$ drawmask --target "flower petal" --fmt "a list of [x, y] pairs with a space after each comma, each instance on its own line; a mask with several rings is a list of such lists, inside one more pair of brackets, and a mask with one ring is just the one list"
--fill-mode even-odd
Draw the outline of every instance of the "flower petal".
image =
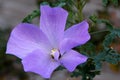
[[71, 72], [74, 71], [75, 68], [80, 64], [86, 62], [87, 58], [87, 57], [73, 50], [69, 50], [71, 51], [66, 52], [62, 57], [60, 60], [60, 61], [63, 65], [64, 66]]
[[72, 26], [72, 27], [66, 30], [64, 34], [64, 40], [61, 42], [60, 49], [62, 53], [65, 51], [67, 51], [74, 47], [78, 46], [79, 45], [85, 44], [90, 38], [90, 34], [88, 32], [88, 28], [89, 26], [87, 22], [85, 21], [84, 21], [80, 23]]
[[58, 48], [59, 43], [61, 40], [63, 36], [64, 32], [65, 25], [66, 23], [67, 15], [68, 15], [67, 11], [66, 11], [63, 9], [59, 7], [51, 8], [51, 7], [47, 5], [48, 6], [41, 6], [41, 11], [40, 24], [40, 28], [47, 36], [53, 46], [53, 47]]
[[40, 50], [36, 50], [34, 51], [30, 54], [24, 58], [23, 57], [22, 63], [25, 71], [28, 72], [34, 72], [40, 75], [45, 78], [50, 78], [50, 77], [52, 73], [60, 64], [51, 58], [51, 56], [46, 53], [40, 51]]
[[39, 28], [34, 25], [26, 23], [22, 23], [18, 25], [17, 25], [13, 31], [12, 32], [10, 36], [10, 38], [7, 44], [7, 49], [6, 53], [12, 54], [18, 56], [16, 57], [22, 58], [24, 57], [34, 50], [39, 49], [46, 51], [50, 51], [51, 45], [50, 47], [50, 43], [44, 34]]

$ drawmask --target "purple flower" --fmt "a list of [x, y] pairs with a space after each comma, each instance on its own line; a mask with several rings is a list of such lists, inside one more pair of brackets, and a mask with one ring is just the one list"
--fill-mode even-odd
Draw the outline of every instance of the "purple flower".
[[40, 24], [40, 28], [32, 24], [26, 23], [22, 23], [16, 26], [13, 30], [10, 36], [10, 38], [7, 44], [7, 49], [6, 53], [12, 54], [22, 59], [22, 63], [25, 71], [28, 72], [33, 72], [39, 74], [43, 77], [46, 78], [50, 78], [50, 77], [52, 73], [57, 67], [61, 65], [71, 72], [76, 68], [76, 66], [80, 64], [85, 62], [87, 59], [87, 57], [73, 50], [72, 49], [72, 48], [86, 43], [90, 38], [88, 31], [89, 24], [85, 21], [82, 22], [78, 24], [74, 25], [70, 28], [64, 31], [67, 17], [68, 15], [67, 11], [59, 7], [52, 8], [48, 6], [41, 6], [40, 10], [41, 10]]

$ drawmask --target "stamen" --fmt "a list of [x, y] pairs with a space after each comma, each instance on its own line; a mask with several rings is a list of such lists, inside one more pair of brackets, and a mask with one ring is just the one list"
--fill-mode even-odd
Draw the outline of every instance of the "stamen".
[[54, 48], [52, 49], [50, 54], [53, 59], [54, 59], [55, 52], [58, 50]]
[[59, 60], [61, 57], [60, 51], [54, 48], [51, 50], [50, 56], [51, 54], [52, 59]]

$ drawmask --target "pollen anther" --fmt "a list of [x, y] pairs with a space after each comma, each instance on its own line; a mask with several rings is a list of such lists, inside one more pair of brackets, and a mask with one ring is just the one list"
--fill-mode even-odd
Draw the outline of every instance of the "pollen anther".
[[52, 49], [50, 54], [53, 59], [54, 59], [55, 52], [58, 50], [54, 48]]

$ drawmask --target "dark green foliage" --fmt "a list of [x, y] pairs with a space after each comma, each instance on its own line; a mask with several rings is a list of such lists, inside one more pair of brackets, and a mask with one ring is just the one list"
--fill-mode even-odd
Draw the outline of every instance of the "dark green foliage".
[[120, 54], [118, 54], [115, 50], [111, 49], [107, 49], [109, 50], [105, 50], [101, 52], [95, 57], [94, 61], [96, 65], [96, 69], [99, 70], [101, 69], [102, 65], [102, 63], [100, 62], [105, 61], [112, 64], [118, 64], [116, 63], [120, 62]]
[[110, 43], [111, 44], [113, 40], [116, 36], [114, 33], [111, 33], [106, 36], [104, 42], [103, 40], [103, 45], [105, 48], [110, 47]]
[[104, 6], [107, 6], [108, 2], [108, 0], [102, 0]]
[[105, 61], [112, 64], [118, 64], [116, 63], [120, 62], [120, 54], [118, 54], [115, 50], [111, 50], [110, 52], [109, 50], [109, 54], [105, 56]]
[[95, 15], [93, 15], [89, 17], [95, 24], [100, 24], [102, 23], [106, 24], [107, 29], [109, 30], [113, 30], [113, 26], [109, 21], [109, 20], [104, 19], [100, 19]]
[[[106, 62], [105, 61], [112, 64], [118, 64], [116, 63], [120, 62], [120, 54], [116, 51], [113, 49], [112, 48], [111, 44], [113, 43], [116, 38], [120, 37], [120, 29], [114, 28], [115, 27], [111, 24], [110, 23], [109, 21], [104, 19], [100, 19], [95, 16], [91, 16], [90, 18], [95, 24], [99, 24], [104, 23], [106, 26], [106, 30], [103, 31], [93, 32], [93, 34], [97, 34], [102, 32], [106, 32], [107, 31], [108, 32], [106, 36], [105, 35], [105, 40], [104, 38], [102, 45], [103, 43], [103, 47], [101, 51], [97, 53], [97, 54], [93, 59], [93, 61], [95, 65], [95, 70], [99, 70], [97, 71], [101, 70], [102, 66], [102, 62]], [[96, 54], [96, 52], [93, 53]], [[108, 0], [103, 0], [106, 1]]]
[[115, 29], [112, 30], [111, 32], [112, 32], [119, 37], [120, 37], [120, 29], [115, 28]]
[[97, 54], [95, 54], [93, 53], [97, 51], [95, 51], [96, 49], [96, 48], [94, 44], [90, 42], [89, 42], [87, 43], [86, 44], [75, 48], [76, 50], [83, 54], [88, 56], [92, 58], [93, 57]]
[[78, 66], [76, 71], [73, 72], [71, 76], [74, 77], [78, 77], [80, 74], [82, 76], [82, 80], [94, 80], [92, 79], [96, 76], [94, 75], [99, 75], [100, 73], [100, 71], [99, 70], [95, 70], [95, 65], [93, 59], [91, 59], [89, 58], [87, 62]]
[[118, 0], [111, 0], [112, 3], [116, 6], [118, 6]]
[[62, 66], [59, 66], [56, 70], [56, 71], [66, 69]]
[[102, 0], [104, 6], [108, 6], [109, 4], [113, 4], [114, 6], [118, 6], [119, 2], [119, 0]]
[[24, 18], [22, 22], [31, 23], [33, 19], [39, 16], [40, 14], [40, 10], [34, 10], [33, 12], [26, 17]]

